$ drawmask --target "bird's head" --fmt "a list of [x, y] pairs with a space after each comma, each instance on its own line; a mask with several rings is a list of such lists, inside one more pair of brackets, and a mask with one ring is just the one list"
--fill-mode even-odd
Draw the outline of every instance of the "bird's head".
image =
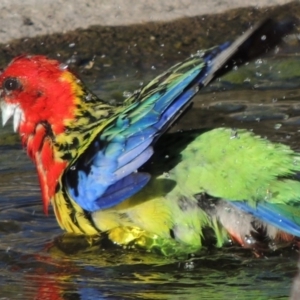
[[[55, 192], [58, 181], [67, 165], [67, 159], [64, 157], [65, 153], [59, 150], [59, 148], [72, 149], [72, 138], [66, 138], [67, 131], [67, 126], [76, 122], [75, 110], [81, 95], [83, 92], [81, 83], [66, 67], [55, 60], [49, 59], [43, 56], [22, 56], [13, 60], [8, 66], [0, 75], [0, 105], [2, 113], [2, 122], [4, 126], [9, 119], [13, 116], [13, 125], [15, 131], [19, 131], [24, 145], [26, 146], [28, 155], [32, 158], [36, 165], [38, 171], [42, 192], [45, 212], [47, 211], [48, 205]], [[76, 155], [76, 149], [73, 149], [72, 155]]]
[[55, 60], [49, 59], [44, 56], [27, 56], [16, 57], [0, 75], [0, 102], [2, 114], [2, 122], [4, 126], [9, 119], [13, 116], [13, 125], [15, 131], [19, 131], [21, 135], [27, 135], [32, 133], [37, 125], [43, 122], [47, 123], [56, 134], [62, 131], [66, 120], [73, 118], [73, 111], [75, 104], [75, 97], [76, 93], [80, 93], [77, 78], [62, 64]]

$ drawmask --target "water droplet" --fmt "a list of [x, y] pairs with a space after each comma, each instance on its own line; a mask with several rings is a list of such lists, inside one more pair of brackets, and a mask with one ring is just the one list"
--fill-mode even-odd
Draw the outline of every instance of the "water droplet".
[[266, 196], [264, 198], [265, 201], [270, 201], [272, 197], [273, 193], [272, 195], [272, 192], [269, 190], [266, 191]]
[[66, 70], [68, 67], [68, 65], [63, 63], [62, 62], [59, 66], [60, 70]]
[[261, 38], [261, 40], [266, 40], [267, 36], [266, 38], [266, 35], [262, 35]]
[[255, 241], [252, 236], [245, 235], [244, 239], [246, 244], [250, 245], [255, 243]]
[[109, 101], [108, 99], [108, 103], [113, 106], [117, 106], [117, 101], [114, 99], [110, 99]]
[[134, 94], [128, 91], [124, 91], [123, 93], [123, 97], [128, 98], [126, 97], [130, 97]]
[[73, 48], [75, 45], [75, 43], [70, 43], [69, 46], [71, 48]]
[[156, 68], [153, 64], [151, 67], [152, 70], [155, 70]]
[[197, 93], [199, 90], [199, 86], [197, 84], [195, 87], [194, 85], [194, 89], [193, 87], [195, 93]]
[[70, 169], [71, 170], [73, 171], [76, 170], [76, 166], [71, 166]]
[[227, 206], [223, 209], [225, 209], [225, 211], [231, 213], [232, 209], [233, 208]]
[[85, 96], [85, 100], [88, 101], [92, 100], [92, 94], [89, 93]]
[[238, 132], [234, 129], [232, 129], [230, 137], [230, 139], [239, 139]]
[[170, 176], [171, 175], [167, 172], [164, 172], [163, 175], [165, 178], [169, 178]]
[[189, 270], [191, 270], [195, 268], [195, 265], [193, 261], [189, 261], [191, 262], [186, 262], [184, 265], [184, 269]]
[[205, 54], [205, 52], [201, 50], [199, 50], [198, 49], [197, 54], [199, 57], [203, 57]]
[[282, 124], [278, 123], [274, 125], [274, 129], [278, 130], [279, 129], [282, 127]]

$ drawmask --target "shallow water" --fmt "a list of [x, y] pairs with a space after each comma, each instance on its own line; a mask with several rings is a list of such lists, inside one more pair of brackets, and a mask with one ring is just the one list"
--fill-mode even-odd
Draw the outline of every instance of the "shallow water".
[[[64, 235], [58, 226], [52, 212], [45, 216], [42, 209], [39, 185], [34, 167], [22, 149], [18, 138], [12, 131], [12, 125], [0, 129], [0, 240], [0, 299], [200, 299], [288, 299], [293, 278], [296, 273], [298, 254], [293, 248], [268, 254], [261, 258], [256, 258], [250, 251], [234, 247], [204, 250], [201, 256], [188, 259], [165, 258], [156, 254], [116, 248], [110, 246], [104, 247], [97, 246], [87, 247], [87, 241], [83, 238]], [[233, 72], [212, 85], [196, 97], [192, 108], [171, 130], [224, 126], [249, 129], [274, 141], [279, 141], [290, 145], [295, 149], [300, 149], [299, 129], [300, 117], [300, 61], [296, 51], [278, 54], [265, 59], [256, 61]], [[158, 67], [137, 73], [137, 67], [128, 66], [125, 73], [121, 69], [99, 79], [94, 75], [88, 75], [84, 67], [78, 70], [93, 90], [101, 97], [108, 100], [121, 101], [123, 91], [132, 91], [167, 67], [160, 62]]]

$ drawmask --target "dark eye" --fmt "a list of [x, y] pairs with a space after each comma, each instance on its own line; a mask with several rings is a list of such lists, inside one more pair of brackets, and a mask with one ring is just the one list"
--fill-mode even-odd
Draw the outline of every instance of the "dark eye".
[[21, 85], [18, 79], [13, 77], [8, 77], [10, 78], [5, 79], [3, 83], [3, 88], [7, 91], [13, 91], [18, 89], [22, 86]]

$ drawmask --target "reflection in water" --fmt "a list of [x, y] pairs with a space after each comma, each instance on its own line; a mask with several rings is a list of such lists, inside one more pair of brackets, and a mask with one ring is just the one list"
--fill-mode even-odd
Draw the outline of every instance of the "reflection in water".
[[[155, 254], [123, 249], [98, 241], [93, 241], [93, 247], [89, 247], [89, 241], [82, 237], [63, 235], [51, 211], [48, 217], [43, 214], [37, 177], [34, 167], [19, 145], [19, 139], [10, 132], [11, 125], [0, 129], [0, 235], [1, 239], [0, 254], [1, 279], [0, 290], [1, 299], [200, 299], [259, 299], [286, 299], [289, 295], [292, 279], [296, 271], [297, 253], [292, 249], [282, 250], [259, 259], [253, 257], [250, 251], [232, 247], [221, 249], [203, 249], [203, 255], [185, 260], [163, 257]], [[226, 126], [251, 129], [258, 134], [279, 142], [286, 143], [299, 150], [300, 94], [297, 73], [292, 79], [280, 81], [280, 76], [288, 76], [285, 72], [271, 78], [260, 75], [252, 78], [248, 70], [254, 68], [255, 74], [269, 73], [270, 67], [275, 68], [277, 63], [272, 60], [272, 65], [267, 63], [259, 64], [259, 72], [257, 73], [257, 64], [249, 65], [247, 71], [242, 69], [230, 76], [223, 79], [204, 93], [196, 97], [193, 108], [171, 130]], [[94, 85], [94, 89], [104, 98], [111, 99], [114, 90], [124, 91], [153, 75], [146, 74], [144, 78], [114, 81], [108, 80]], [[235, 77], [244, 79], [240, 82], [235, 82]], [[289, 87], [278, 85], [286, 81]], [[279, 62], [283, 66], [284, 59]], [[295, 65], [299, 64], [295, 58]]]
[[51, 251], [40, 255], [26, 255], [10, 254], [10, 258], [3, 274], [4, 278], [1, 287], [1, 295], [15, 299], [163, 299], [184, 299], [198, 297], [202, 299], [222, 299], [229, 297], [237, 299], [283, 299], [289, 294], [290, 282], [295, 270], [294, 263], [296, 255], [289, 257], [290, 253], [284, 253], [282, 257], [272, 257], [262, 260], [251, 258], [245, 251], [230, 249], [230, 251], [213, 251], [198, 259], [182, 262], [176, 262], [169, 259], [154, 256], [150, 254], [130, 253], [121, 250], [112, 252], [84, 253], [68, 256], [59, 256]]

